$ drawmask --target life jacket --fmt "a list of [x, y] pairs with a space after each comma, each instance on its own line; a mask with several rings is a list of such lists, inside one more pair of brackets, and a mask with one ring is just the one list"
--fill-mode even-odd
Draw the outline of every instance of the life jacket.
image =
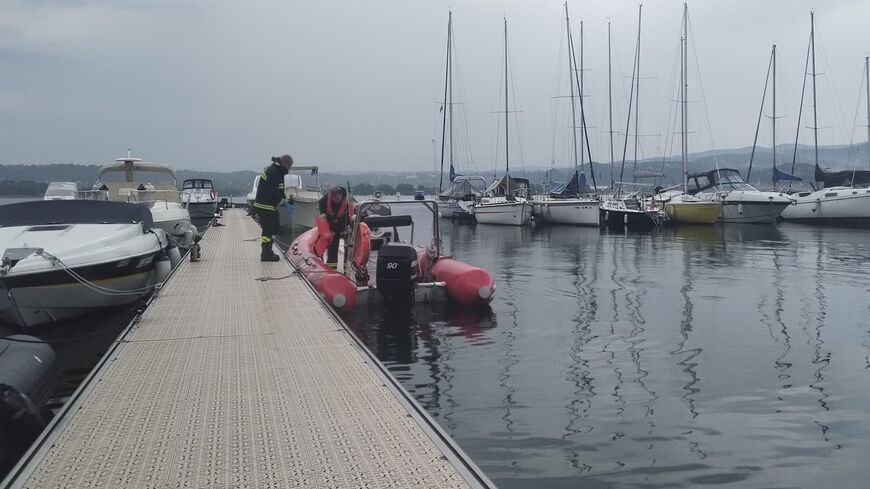
[[314, 251], [317, 257], [322, 257], [333, 240], [333, 235], [329, 227], [329, 222], [321, 216], [319, 215], [315, 217], [315, 222], [318, 233], [318, 237], [314, 245]]
[[335, 205], [333, 200], [332, 193], [330, 192], [327, 199], [327, 214], [335, 218], [339, 218], [348, 214], [348, 199], [345, 197], [342, 201], [337, 210], [334, 209]]

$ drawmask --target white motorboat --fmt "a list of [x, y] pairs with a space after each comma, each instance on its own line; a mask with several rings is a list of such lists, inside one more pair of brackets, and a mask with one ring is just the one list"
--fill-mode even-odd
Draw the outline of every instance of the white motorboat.
[[73, 200], [77, 198], [78, 192], [78, 187], [76, 183], [72, 182], [50, 182], [44, 195], [43, 200]]
[[213, 219], [217, 211], [218, 195], [211, 180], [207, 179], [185, 179], [182, 185], [182, 201], [189, 213], [191, 219]]
[[246, 199], [248, 215], [252, 216], [256, 213], [253, 205], [256, 199], [258, 185], [260, 180], [260, 175], [256, 175], [253, 181], [252, 190], [246, 194]]
[[811, 191], [800, 192], [791, 196], [795, 201], [781, 212], [781, 216], [784, 220], [816, 224], [844, 226], [851, 227], [870, 227], [870, 188], [863, 188], [838, 186]]
[[[319, 171], [317, 166], [293, 166], [284, 178], [285, 196], [292, 205], [293, 211], [291, 216], [286, 208], [279, 209], [279, 222], [282, 227], [298, 226], [304, 228], [310, 228], [314, 226], [314, 219], [319, 213], [319, 204], [322, 194], [317, 176]], [[306, 185], [301, 174], [296, 172], [303, 172], [314, 178], [314, 185]]]
[[722, 169], [688, 175], [689, 185], [689, 194], [711, 202], [719, 202], [723, 205], [719, 219], [723, 223], [774, 223], [785, 208], [791, 204], [792, 200], [788, 195], [778, 192], [760, 191], [744, 181], [738, 171], [734, 169], [724, 168]]
[[174, 261], [180, 259], [177, 250], [173, 252], [163, 231], [154, 227], [151, 213], [146, 206], [124, 203], [88, 200], [38, 201], [9, 204], [0, 206], [0, 298], [0, 320], [25, 328], [66, 319], [102, 308], [130, 304], [151, 293], [155, 284], [164, 281]]
[[[198, 230], [191, 224], [189, 211], [182, 205], [181, 195], [177, 188], [177, 180], [174, 172], [168, 165], [144, 162], [139, 158], [118, 158], [115, 163], [102, 166], [95, 189], [106, 191], [106, 198], [111, 201], [144, 204], [151, 212], [155, 226], [163, 230], [178, 247], [185, 249], [191, 249], [198, 239]], [[118, 173], [124, 174], [122, 181], [113, 181], [113, 176]], [[172, 181], [159, 181], [160, 178]]]

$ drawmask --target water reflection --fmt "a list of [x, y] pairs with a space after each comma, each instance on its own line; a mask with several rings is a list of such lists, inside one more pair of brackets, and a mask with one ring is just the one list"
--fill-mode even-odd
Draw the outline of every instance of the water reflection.
[[786, 480], [799, 480], [804, 487], [861, 487], [870, 421], [865, 413], [870, 397], [870, 319], [865, 311], [870, 279], [863, 266], [870, 257], [870, 233], [791, 226], [745, 226], [683, 227], [650, 234], [610, 233], [594, 229], [562, 227], [517, 228], [455, 225], [443, 222], [445, 248], [462, 259], [490, 270], [499, 287], [490, 312], [415, 310], [400, 319], [375, 314], [362, 318], [355, 328], [410, 390], [500, 487], [769, 487], [787, 486]]

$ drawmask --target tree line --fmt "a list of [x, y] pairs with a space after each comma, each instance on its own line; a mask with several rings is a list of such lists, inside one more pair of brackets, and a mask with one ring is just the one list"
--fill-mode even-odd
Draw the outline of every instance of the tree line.
[[433, 195], [437, 191], [435, 187], [427, 187], [423, 185], [419, 185], [415, 186], [407, 183], [401, 183], [394, 186], [388, 184], [382, 183], [374, 185], [367, 183], [359, 183], [352, 185], [351, 190], [354, 195], [371, 195], [378, 191], [385, 195], [393, 195], [397, 193], [408, 196], [414, 195], [416, 191], [422, 191], [428, 195]]
[[37, 182], [30, 180], [12, 181], [14, 180], [2, 180], [0, 183], [0, 196], [13, 196], [32, 197], [43, 196], [48, 185], [48, 182]]

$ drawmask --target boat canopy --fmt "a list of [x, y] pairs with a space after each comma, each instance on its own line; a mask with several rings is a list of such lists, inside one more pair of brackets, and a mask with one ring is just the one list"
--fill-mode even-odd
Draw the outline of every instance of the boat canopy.
[[0, 206], [0, 227], [78, 224], [129, 224], [142, 223], [145, 231], [152, 229], [154, 225], [152, 215], [148, 207], [140, 205], [121, 202], [86, 200], [45, 200], [9, 204]]
[[503, 195], [511, 195], [519, 193], [529, 189], [529, 180], [524, 178], [516, 178], [512, 177], [508, 174], [505, 174], [504, 176], [496, 180], [486, 189], [485, 193], [496, 196]]
[[783, 172], [774, 166], [773, 171], [773, 182], [782, 181], [801, 181], [802, 179], [793, 175]]
[[554, 197], [571, 197], [579, 195], [582, 189], [587, 188], [587, 181], [584, 173], [575, 171], [570, 182], [551, 182], [546, 189], [546, 193]]
[[[462, 199], [469, 196], [478, 197], [482, 196], [483, 192], [472, 183], [474, 179], [469, 177], [462, 177], [460, 176], [452, 181], [449, 186], [442, 191], [438, 196], [445, 199]], [[486, 181], [479, 177], [476, 179], [483, 180], [484, 184]]]
[[815, 182], [823, 182], [823, 188], [839, 186], [865, 186], [870, 184], [870, 171], [866, 170], [850, 170], [831, 172], [824, 171], [817, 164], [814, 173]]
[[170, 175], [174, 182], [177, 182], [175, 173], [169, 166], [164, 164], [144, 162], [136, 158], [121, 158], [112, 163], [102, 166], [99, 173], [98, 179], [101, 180], [104, 174], [114, 172], [125, 172], [126, 181], [133, 182], [133, 173], [138, 171], [143, 172], [152, 172]]

